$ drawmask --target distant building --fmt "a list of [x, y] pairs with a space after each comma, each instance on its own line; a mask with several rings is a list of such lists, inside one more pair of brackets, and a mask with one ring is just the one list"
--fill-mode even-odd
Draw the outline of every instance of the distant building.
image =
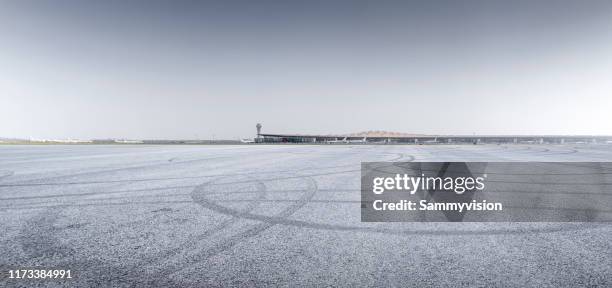
[[305, 134], [284, 134], [258, 133], [258, 142], [269, 143], [304, 143], [337, 144], [429, 144], [500, 144], [504, 143], [525, 144], [540, 144], [587, 143], [600, 143], [604, 144], [612, 142], [612, 136], [564, 135], [429, 135], [404, 133], [383, 131], [368, 131], [356, 133], [348, 134], [327, 135]]

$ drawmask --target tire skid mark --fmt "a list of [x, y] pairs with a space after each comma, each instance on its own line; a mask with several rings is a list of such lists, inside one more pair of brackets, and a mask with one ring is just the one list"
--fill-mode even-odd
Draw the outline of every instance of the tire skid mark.
[[[171, 274], [181, 271], [218, 254], [223, 252], [248, 239], [256, 236], [277, 224], [276, 223], [264, 221], [253, 226], [244, 231], [238, 233], [209, 248], [190, 256], [185, 259], [181, 259], [179, 265], [172, 265], [163, 269], [159, 274], [161, 277], [152, 280], [154, 284], [161, 280], [170, 278]], [[218, 208], [229, 212], [222, 214], [231, 216], [238, 219], [247, 219], [241, 215], [256, 215], [248, 212], [232, 209], [216, 204], [216, 201], [205, 198], [206, 193], [202, 193], [211, 182], [202, 185], [193, 190], [192, 197], [195, 202], [204, 208], [217, 212]], [[318, 188], [316, 181], [310, 177], [301, 178], [309, 181], [310, 187], [297, 201], [279, 213], [275, 217], [286, 219], [307, 204], [314, 196], [317, 192]]]
[[343, 231], [369, 232], [396, 235], [411, 235], [415, 234], [432, 235], [488, 235], [511, 234], [539, 233], [558, 232], [573, 230], [580, 230], [590, 228], [585, 226], [602, 227], [607, 227], [606, 223], [582, 223], [570, 224], [575, 229], [568, 229], [562, 224], [557, 227], [549, 227], [531, 230], [515, 231], [493, 230], [427, 230], [423, 229], [405, 230], [401, 230], [373, 227], [367, 227], [351, 225], [343, 225], [319, 223], [311, 222], [300, 220], [287, 219], [286, 217], [270, 216], [265, 215], [240, 212], [218, 204], [213, 202], [206, 202], [206, 208], [216, 212], [241, 218], [274, 224], [289, 226], [296, 226], [300, 228], [308, 228], [324, 230]]
[[[178, 247], [161, 252], [149, 257], [144, 258], [139, 261], [139, 265], [149, 267], [153, 264], [161, 262], [166, 260], [170, 257], [195, 246], [201, 241], [226, 229], [241, 219], [239, 218], [231, 216], [229, 218], [220, 222], [213, 227], [183, 243]], [[264, 200], [268, 189], [262, 181], [258, 181], [253, 192], [257, 194], [256, 200]], [[250, 212], [258, 207], [263, 202], [256, 201], [252, 201], [243, 209], [240, 211]], [[189, 194], [197, 199], [204, 198], [205, 195], [198, 193], [194, 193], [195, 191]], [[201, 185], [206, 185], [214, 181], [214, 180]], [[205, 194], [207, 194], [206, 191], [199, 191]], [[218, 178], [216, 180], [225, 179], [223, 178]]]
[[0, 180], [2, 180], [3, 179], [11, 176], [14, 175], [14, 171], [10, 170], [0, 170]]
[[[394, 167], [395, 168], [405, 169], [405, 168], [399, 165], [397, 161], [406, 162], [412, 162], [416, 159], [415, 156], [402, 153], [392, 153], [396, 155], [396, 157], [389, 160], [384, 161], [384, 162], [388, 162], [383, 165], [377, 166], [370, 170], [382, 173], [397, 173], [393, 171], [385, 171], [384, 168]], [[401, 160], [405, 158], [407, 159], [403, 160]]]

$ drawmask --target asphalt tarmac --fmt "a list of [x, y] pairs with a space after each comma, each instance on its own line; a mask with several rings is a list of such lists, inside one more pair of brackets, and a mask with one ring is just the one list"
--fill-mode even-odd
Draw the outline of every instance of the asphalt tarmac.
[[[612, 161], [612, 145], [579, 144], [535, 145], [256, 145], [214, 146], [77, 145], [19, 146], [0, 145], [0, 286], [82, 287], [93, 286], [119, 287], [170, 286], [204, 287], [237, 286], [315, 287], [396, 286], [413, 287], [446, 286], [461, 287], [486, 286], [545, 287], [612, 286], [612, 224], [599, 223], [361, 223], [360, 218], [360, 162], [365, 161], [544, 161], [598, 162]], [[73, 279], [8, 279], [9, 269], [70, 269]]]

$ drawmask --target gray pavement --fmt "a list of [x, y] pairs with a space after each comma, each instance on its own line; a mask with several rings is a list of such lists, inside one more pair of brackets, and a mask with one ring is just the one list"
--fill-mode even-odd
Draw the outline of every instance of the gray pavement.
[[[398, 286], [411, 287], [448, 286], [459, 287], [486, 286], [547, 287], [612, 286], [612, 225], [603, 223], [360, 223], [360, 161], [612, 161], [612, 145], [561, 145], [404, 145], [320, 145], [158, 146], [130, 145], [0, 146], [0, 286], [70, 286], [74, 287], [101, 286], [114, 287], [169, 286], [278, 286], [282, 287], [319, 286]], [[7, 270], [20, 268], [70, 269], [74, 277], [69, 280], [8, 280]]]

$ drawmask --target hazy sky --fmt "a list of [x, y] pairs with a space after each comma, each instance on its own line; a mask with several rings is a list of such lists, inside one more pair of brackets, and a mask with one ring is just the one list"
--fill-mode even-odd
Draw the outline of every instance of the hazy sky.
[[612, 134], [612, 1], [334, 1], [55, 1], [0, 1], [0, 137], [67, 138], [224, 138], [253, 137], [257, 121], [263, 124], [263, 132], [306, 133], [343, 133], [374, 130], [437, 134]]

